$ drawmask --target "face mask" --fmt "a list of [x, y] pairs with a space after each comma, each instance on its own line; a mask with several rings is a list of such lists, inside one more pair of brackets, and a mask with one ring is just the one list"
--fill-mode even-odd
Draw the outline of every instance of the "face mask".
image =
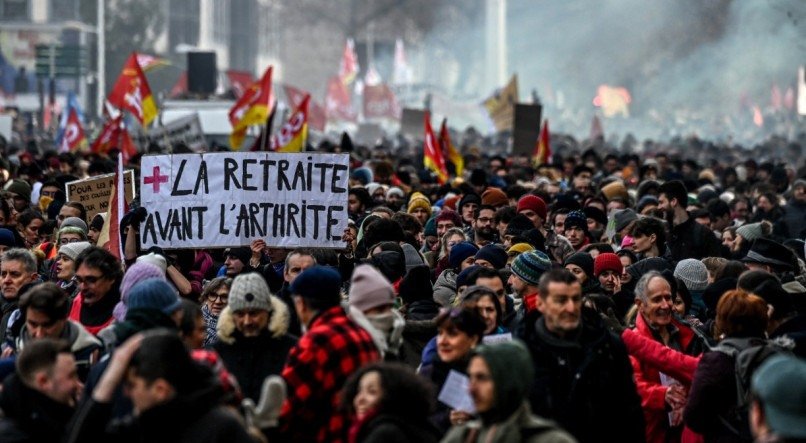
[[366, 316], [368, 320], [372, 326], [385, 335], [388, 335], [391, 331], [394, 325], [394, 312], [390, 311], [382, 314], [375, 314]]

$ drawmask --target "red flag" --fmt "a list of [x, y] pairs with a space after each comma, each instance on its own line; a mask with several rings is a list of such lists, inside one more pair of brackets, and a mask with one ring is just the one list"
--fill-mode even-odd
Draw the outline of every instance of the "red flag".
[[424, 121], [425, 127], [424, 154], [424, 166], [437, 175], [438, 182], [441, 184], [447, 183], [448, 174], [443, 154], [435, 136], [430, 121], [430, 113], [426, 112]]
[[306, 96], [302, 103], [295, 110], [291, 115], [286, 123], [283, 124], [278, 134], [272, 137], [271, 150], [278, 152], [301, 152], [305, 150], [305, 146], [307, 139], [308, 127], [307, 123], [308, 117], [308, 109], [310, 96]]
[[348, 38], [344, 49], [339, 71], [339, 78], [343, 85], [348, 85], [354, 80], [360, 69], [359, 67], [358, 58], [355, 51], [353, 38]]
[[181, 96], [186, 93], [187, 93], [188, 89], [187, 76], [187, 72], [183, 71], [180, 75], [173, 87], [171, 89], [168, 95], [171, 98], [177, 98]]
[[[308, 123], [310, 127], [324, 133], [326, 122], [326, 112], [324, 107], [320, 104], [312, 99], [309, 101], [309, 108]], [[308, 92], [286, 84], [284, 87], [289, 107], [293, 109], [298, 108], [307, 95], [311, 95]]]
[[270, 65], [264, 73], [261, 79], [251, 85], [231, 108], [228, 115], [233, 128], [233, 131], [230, 137], [230, 145], [233, 150], [237, 150], [241, 144], [249, 126], [264, 124], [271, 112], [271, 109], [274, 105], [274, 96], [272, 88], [272, 73], [273, 69]]
[[551, 155], [549, 125], [548, 120], [545, 120], [538, 139], [533, 155], [533, 165], [538, 166], [548, 164], [550, 163]]
[[72, 107], [69, 107], [67, 121], [62, 138], [62, 142], [59, 148], [59, 152], [74, 152], [87, 145], [86, 137], [77, 113], [76, 109]]
[[453, 171], [456, 177], [461, 177], [464, 169], [464, 162], [463, 158], [452, 143], [447, 123], [447, 118], [444, 118], [440, 129], [439, 142], [443, 154], [449, 163], [453, 164]]
[[135, 156], [138, 152], [137, 148], [132, 139], [126, 127], [120, 128], [119, 143], [119, 150], [124, 164], [129, 164], [131, 159]]
[[328, 83], [326, 103], [327, 118], [348, 121], [356, 121], [357, 116], [352, 107], [350, 94], [348, 90], [338, 77], [331, 77]]
[[106, 154], [111, 148], [116, 147], [119, 141], [119, 134], [122, 117], [118, 116], [117, 118], [107, 120], [102, 128], [100, 133], [91, 146], [91, 152], [99, 154]]
[[228, 70], [226, 73], [228, 79], [231, 87], [235, 95], [236, 99], [241, 97], [246, 90], [254, 83], [254, 79], [251, 73], [246, 71]]
[[105, 236], [103, 231], [108, 231], [108, 240], [103, 244], [103, 248], [123, 262], [124, 255], [120, 232], [120, 223], [123, 216], [128, 210], [125, 197], [125, 191], [123, 165], [123, 156], [119, 154], [115, 178], [115, 184], [110, 195], [108, 209], [109, 207], [109, 213], [102, 231], [101, 237]]
[[374, 86], [365, 86], [363, 95], [364, 114], [365, 118], [380, 118], [399, 119], [401, 111], [393, 91], [385, 84], [381, 84]]
[[132, 53], [127, 60], [116, 83], [108, 97], [109, 102], [119, 109], [127, 110], [135, 116], [142, 125], [148, 125], [157, 115], [157, 109], [146, 78], [138, 62], [136, 53]]

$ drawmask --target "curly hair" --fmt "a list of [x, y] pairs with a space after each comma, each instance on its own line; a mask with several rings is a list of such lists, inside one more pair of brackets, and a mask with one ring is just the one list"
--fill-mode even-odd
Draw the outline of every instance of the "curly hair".
[[361, 368], [352, 374], [345, 384], [341, 395], [342, 409], [350, 415], [355, 413], [353, 401], [358, 393], [360, 381], [363, 376], [373, 372], [377, 373], [380, 379], [382, 394], [376, 410], [379, 414], [387, 414], [406, 419], [427, 419], [434, 407], [434, 395], [432, 386], [423, 378], [413, 373], [411, 369], [401, 364], [389, 363], [375, 363]]

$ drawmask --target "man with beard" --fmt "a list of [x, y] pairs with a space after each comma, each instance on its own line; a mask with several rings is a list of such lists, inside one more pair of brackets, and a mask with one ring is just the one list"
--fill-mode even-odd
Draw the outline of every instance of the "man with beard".
[[238, 275], [234, 280], [229, 294], [228, 305], [222, 312], [218, 320], [217, 331], [218, 340], [214, 347], [221, 357], [225, 365], [235, 376], [245, 396], [257, 402], [260, 398], [260, 390], [264, 380], [269, 375], [280, 374], [291, 347], [296, 343], [296, 339], [288, 335], [288, 307], [279, 299], [271, 295], [265, 280], [257, 272]]
[[[635, 287], [635, 303], [638, 308], [634, 331], [651, 340], [657, 341], [670, 348], [694, 357], [702, 352], [703, 346], [692, 329], [674, 319], [672, 315], [673, 309], [671, 286], [664, 276], [656, 271], [650, 271], [641, 277]], [[658, 368], [631, 357], [638, 392], [641, 397], [646, 423], [646, 438], [648, 442], [666, 441], [666, 437], [671, 437], [670, 432], [679, 432], [687, 394], [679, 383], [662, 383], [660, 373], [665, 368]]]
[[684, 185], [679, 179], [664, 183], [660, 188], [659, 203], [659, 209], [662, 210], [671, 228], [668, 243], [672, 261], [676, 262], [688, 258], [701, 259], [705, 257], [722, 257], [722, 250], [720, 242], [707, 227], [701, 225], [691, 218], [686, 210], [688, 196]]
[[473, 229], [474, 235], [473, 240], [476, 245], [480, 248], [488, 244], [495, 243], [497, 242], [497, 233], [493, 223], [495, 218], [495, 209], [489, 205], [483, 205], [476, 209], [473, 224]]

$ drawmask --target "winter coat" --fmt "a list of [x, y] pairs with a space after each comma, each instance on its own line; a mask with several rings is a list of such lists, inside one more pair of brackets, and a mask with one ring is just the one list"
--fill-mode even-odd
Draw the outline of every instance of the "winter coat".
[[75, 409], [65, 404], [59, 403], [39, 392], [28, 387], [14, 373], [3, 382], [2, 396], [0, 396], [0, 408], [3, 416], [0, 420], [0, 442], [7, 443], [48, 443], [60, 441], [65, 429]]
[[403, 337], [402, 354], [404, 363], [412, 368], [416, 368], [420, 365], [422, 352], [429, 340], [437, 335], [437, 330], [434, 320], [438, 314], [440, 308], [438, 304], [432, 300], [417, 300], [405, 306], [404, 316], [406, 321], [402, 336]]
[[440, 437], [439, 432], [427, 421], [418, 421], [414, 420], [409, 417], [401, 417], [396, 415], [382, 414], [372, 418], [366, 423], [362, 425], [355, 438], [355, 443], [438, 443]]
[[787, 238], [803, 238], [806, 227], [806, 202], [801, 202], [791, 197], [787, 202], [782, 216], [778, 221], [780, 234]]
[[433, 299], [443, 307], [448, 307], [452, 306], [453, 301], [456, 297], [456, 290], [457, 292], [456, 283], [457, 273], [452, 269], [447, 269], [441, 273], [434, 284]]
[[[724, 426], [719, 417], [726, 417], [737, 402], [736, 373], [735, 358], [721, 351], [712, 351], [703, 354], [694, 376], [684, 414], [684, 419], [687, 426], [693, 430], [703, 435], [706, 442], [739, 442], [744, 441]], [[748, 346], [761, 344], [765, 341], [759, 338], [747, 339]], [[746, 435], [750, 435], [750, 429], [744, 429]]]
[[112, 324], [114, 319], [113, 314], [114, 307], [120, 300], [120, 295], [118, 287], [119, 283], [118, 283], [99, 301], [92, 305], [85, 305], [83, 299], [83, 294], [79, 293], [73, 301], [71, 307], [68, 317], [73, 320], [83, 325], [91, 334], [96, 335], [103, 329]]
[[[646, 442], [666, 442], [669, 429], [665, 397], [668, 388], [661, 384], [660, 371], [656, 367], [641, 361], [634, 357], [630, 357], [631, 362], [634, 370], [637, 389], [640, 396], [646, 423]], [[672, 323], [678, 330], [677, 340], [681, 351], [688, 355], [699, 355], [702, 351], [702, 344], [690, 328], [673, 319]], [[656, 340], [652, 330], [646, 322], [640, 312], [636, 318], [635, 332], [651, 340]]]
[[218, 353], [227, 369], [234, 375], [245, 397], [258, 402], [260, 398], [260, 392], [264, 379], [270, 375], [280, 375], [289, 352], [297, 341], [296, 337], [287, 334], [289, 319], [288, 311], [285, 304], [277, 297], [271, 295], [270, 300], [273, 309], [266, 330], [256, 337], [246, 337], [237, 330], [231, 309], [228, 305], [221, 312], [217, 325], [217, 341], [212, 348]]
[[280, 418], [280, 432], [284, 434], [284, 441], [311, 442], [341, 442], [345, 439], [347, 418], [340, 410], [339, 393], [348, 377], [360, 367], [379, 360], [380, 356], [370, 335], [348, 318], [341, 306], [336, 306], [316, 315], [309, 323], [308, 330], [291, 350], [282, 374], [287, 386], [288, 396], [283, 406]]
[[621, 338], [625, 345], [630, 355], [639, 361], [660, 370], [679, 381], [685, 385], [690, 386], [701, 357], [693, 357], [674, 350], [652, 339], [646, 337], [631, 329], [625, 329], [622, 333]]
[[222, 406], [223, 391], [213, 375], [209, 374], [206, 380], [190, 392], [179, 395], [166, 403], [158, 405], [144, 411], [138, 417], [128, 416], [119, 420], [112, 420], [112, 403], [97, 403], [92, 397], [86, 398], [77, 411], [65, 440], [69, 443], [137, 443], [141, 442], [158, 443], [254, 443], [252, 437], [248, 435], [239, 417], [232, 409]]
[[[90, 367], [98, 361], [103, 347], [101, 341], [96, 337], [91, 334], [80, 324], [71, 320], [67, 320], [65, 327], [59, 338], [65, 340], [70, 344], [72, 352], [75, 358], [78, 372], [81, 380], [86, 380]], [[24, 325], [21, 330], [20, 336], [16, 341], [16, 353], [21, 352], [30, 338], [27, 328]]]
[[[433, 362], [427, 365], [423, 365], [418, 369], [418, 374], [431, 381], [434, 387], [433, 391], [436, 398], [443, 387], [451, 370], [453, 370], [465, 375], [467, 374], [467, 368], [469, 360], [469, 354], [458, 361], [449, 363], [444, 362], [437, 357]], [[451, 427], [450, 418], [450, 407], [441, 402], [436, 401], [436, 407], [430, 418], [431, 422], [439, 431], [440, 435], [444, 435]]]
[[620, 339], [606, 330], [596, 314], [583, 309], [582, 325], [576, 335], [568, 340], [561, 339], [548, 332], [539, 311], [527, 312], [517, 334], [528, 346], [534, 364], [536, 377], [529, 396], [532, 411], [539, 416], [554, 420], [581, 442], [601, 442], [605, 441], [644, 442], [644, 425], [640, 402], [633, 379], [633, 373], [626, 350]]
[[676, 263], [684, 259], [690, 258], [701, 259], [707, 257], [721, 257], [723, 252], [721, 243], [715, 236], [711, 230], [696, 222], [693, 218], [689, 217], [686, 221], [671, 228], [667, 243], [669, 251], [669, 258], [671, 262]]
[[[487, 426], [480, 420], [472, 420], [452, 428], [441, 442], [443, 443], [522, 443], [569, 443], [576, 442], [576, 439], [552, 422], [538, 417], [531, 413], [528, 403], [524, 402], [520, 408], [505, 421]], [[469, 440], [468, 437], [471, 432], [477, 432], [475, 439]]]

